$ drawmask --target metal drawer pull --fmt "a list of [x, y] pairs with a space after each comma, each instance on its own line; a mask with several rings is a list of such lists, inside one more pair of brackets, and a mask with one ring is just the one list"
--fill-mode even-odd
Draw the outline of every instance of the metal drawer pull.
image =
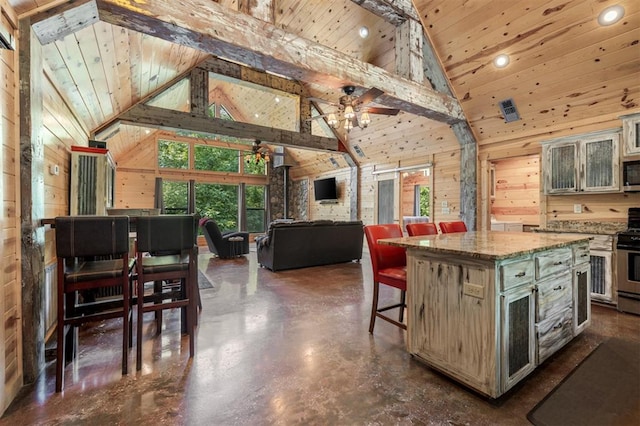
[[520, 272], [516, 274], [515, 277], [520, 278], [520, 277], [524, 277], [526, 274], [526, 272]]
[[563, 327], [563, 325], [564, 324], [561, 323], [557, 324], [557, 325], [553, 327], [553, 330], [559, 329]]
[[558, 266], [563, 264], [563, 262], [561, 261], [557, 261], [553, 263], [554, 266]]
[[560, 285], [554, 288], [552, 289], [555, 291], [561, 290], [564, 288]]

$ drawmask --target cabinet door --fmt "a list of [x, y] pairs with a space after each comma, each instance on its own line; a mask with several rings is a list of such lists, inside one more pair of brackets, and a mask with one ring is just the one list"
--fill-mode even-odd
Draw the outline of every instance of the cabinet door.
[[570, 142], [544, 146], [543, 168], [544, 172], [544, 183], [545, 194], [564, 193], [578, 192], [578, 159], [579, 154], [576, 142]]
[[629, 116], [623, 117], [623, 127], [624, 151], [625, 156], [640, 154], [640, 114], [635, 114]]
[[612, 252], [610, 251], [590, 250], [590, 268], [591, 298], [601, 301], [608, 302], [613, 302], [612, 281]]
[[583, 139], [581, 146], [581, 158], [583, 163], [580, 172], [580, 183], [581, 191], [588, 192], [595, 192], [616, 191], [620, 191], [619, 178], [619, 137], [617, 133], [609, 133], [607, 134]]
[[590, 324], [591, 314], [590, 285], [590, 265], [585, 263], [580, 265], [574, 269], [573, 278], [573, 316], [574, 336], [581, 332]]
[[535, 368], [535, 329], [534, 325], [535, 305], [533, 285], [525, 285], [505, 293], [501, 296], [502, 310], [502, 391], [505, 392]]

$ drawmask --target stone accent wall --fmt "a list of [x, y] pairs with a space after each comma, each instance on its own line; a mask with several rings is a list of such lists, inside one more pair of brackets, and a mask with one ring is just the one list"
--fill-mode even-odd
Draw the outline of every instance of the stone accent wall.
[[290, 208], [291, 216], [296, 219], [301, 220], [308, 220], [309, 215], [308, 214], [309, 180], [305, 179], [292, 181], [290, 195], [291, 203]]
[[270, 213], [269, 222], [284, 218], [284, 168], [282, 167], [274, 168], [270, 163], [268, 167], [269, 203]]

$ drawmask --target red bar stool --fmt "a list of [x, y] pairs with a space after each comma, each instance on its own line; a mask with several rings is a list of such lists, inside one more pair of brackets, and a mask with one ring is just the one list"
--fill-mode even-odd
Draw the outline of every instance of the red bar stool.
[[407, 224], [406, 228], [409, 236], [432, 235], [438, 235], [438, 230], [435, 223], [428, 222], [430, 223], [423, 222], [415, 223]]
[[[400, 225], [396, 224], [387, 224], [383, 225], [370, 225], [364, 227], [372, 263], [374, 286], [373, 298], [369, 332], [373, 334], [376, 316], [406, 330], [406, 325], [402, 323], [404, 314], [406, 294], [406, 252], [404, 248], [378, 244], [379, 239], [403, 237]], [[401, 290], [401, 299], [400, 303], [378, 308], [379, 284], [384, 284]], [[399, 308], [399, 315], [397, 321], [383, 314], [386, 310]]]
[[467, 228], [464, 222], [462, 221], [454, 221], [450, 222], [441, 222], [439, 223], [440, 229], [442, 233], [448, 233], [467, 232]]

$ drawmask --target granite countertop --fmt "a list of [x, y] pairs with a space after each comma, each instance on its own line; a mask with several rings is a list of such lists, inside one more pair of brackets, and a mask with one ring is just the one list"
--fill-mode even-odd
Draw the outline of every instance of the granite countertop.
[[533, 253], [553, 248], [566, 247], [580, 241], [588, 242], [589, 237], [585, 236], [565, 235], [541, 233], [501, 232], [489, 232], [468, 232], [443, 234], [428, 236], [407, 237], [378, 240], [383, 244], [396, 246], [436, 253], [468, 256], [479, 259], [494, 261]]
[[577, 233], [582, 233], [600, 235], [614, 235], [619, 232], [627, 229], [627, 223], [624, 221], [605, 221], [601, 222], [585, 221], [549, 221], [545, 228], [535, 228], [533, 232]]

